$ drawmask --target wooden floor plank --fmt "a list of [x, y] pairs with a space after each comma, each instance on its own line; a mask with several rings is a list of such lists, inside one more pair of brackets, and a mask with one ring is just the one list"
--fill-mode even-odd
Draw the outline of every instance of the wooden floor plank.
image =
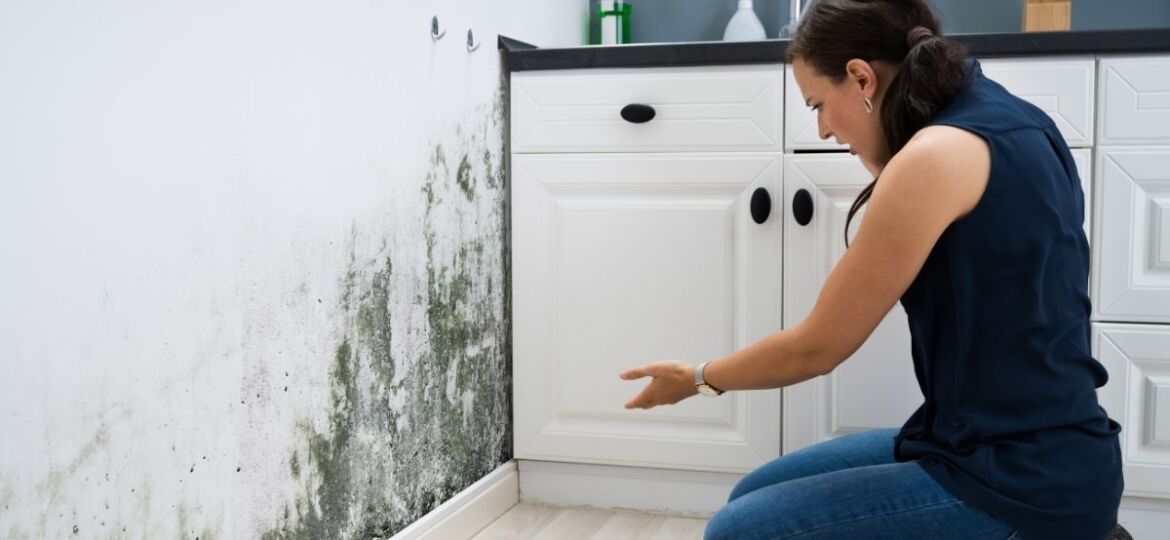
[[475, 536], [472, 540], [517, 540], [521, 539], [546, 540], [701, 540], [707, 520], [623, 510], [609, 510], [590, 508], [570, 508], [519, 503]]

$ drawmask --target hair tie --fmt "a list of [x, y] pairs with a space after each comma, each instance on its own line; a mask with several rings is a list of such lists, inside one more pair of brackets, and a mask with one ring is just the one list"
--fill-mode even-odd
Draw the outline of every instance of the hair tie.
[[921, 26], [916, 26], [907, 32], [906, 41], [907, 47], [911, 49], [920, 42], [929, 37], [934, 36], [933, 32], [928, 28]]

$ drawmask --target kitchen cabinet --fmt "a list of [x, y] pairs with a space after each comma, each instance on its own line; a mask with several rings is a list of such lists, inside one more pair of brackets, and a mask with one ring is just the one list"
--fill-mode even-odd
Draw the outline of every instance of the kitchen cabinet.
[[1110, 380], [1099, 392], [1104, 409], [1124, 426], [1121, 436], [1127, 496], [1170, 499], [1170, 56], [1101, 57], [1099, 66], [1098, 141], [1095, 158], [1094, 243], [1093, 255], [1094, 353], [1109, 371]]
[[[727, 355], [781, 328], [783, 216], [780, 141], [782, 82], [780, 66], [523, 73], [513, 75], [512, 221], [515, 456], [520, 459], [743, 473], [779, 455], [780, 391], [735, 392], [716, 398], [698, 396], [671, 407], [627, 411], [622, 406], [651, 380], [623, 381], [617, 375], [623, 369], [670, 358], [695, 363]], [[622, 111], [631, 103], [653, 108], [654, 118], [640, 124], [623, 118]], [[737, 152], [705, 152], [711, 148], [734, 148]], [[772, 203], [766, 214], [760, 202], [765, 199]]]
[[[670, 357], [694, 363], [727, 354], [779, 328], [796, 325], [810, 312], [825, 278], [844, 251], [845, 217], [852, 200], [871, 179], [857, 161], [834, 143], [818, 140], [814, 118], [784, 66], [766, 65], [535, 71], [512, 73], [511, 159], [515, 413], [515, 454], [518, 459], [684, 471], [743, 473], [776, 456], [831, 438], [868, 429], [899, 426], [922, 400], [914, 379], [905, 314], [897, 304], [859, 352], [832, 373], [779, 391], [736, 392], [715, 398], [694, 397], [676, 406], [629, 412], [621, 406], [647, 382], [621, 381], [616, 374], [624, 368]], [[1072, 148], [1085, 195], [1085, 229], [1090, 245], [1095, 350], [1112, 378], [1100, 391], [1103, 406], [1126, 427], [1127, 496], [1170, 498], [1170, 480], [1158, 476], [1166, 451], [1165, 371], [1170, 299], [1170, 154], [1170, 57], [1068, 58], [984, 59], [984, 73], [1049, 113]], [[761, 190], [768, 192], [772, 210], [761, 224], [752, 219], [752, 197]], [[801, 225], [791, 207], [802, 190], [813, 204], [811, 220]], [[655, 112], [648, 122], [622, 118], [629, 105], [643, 105]], [[864, 209], [854, 221], [852, 234], [864, 219]]]

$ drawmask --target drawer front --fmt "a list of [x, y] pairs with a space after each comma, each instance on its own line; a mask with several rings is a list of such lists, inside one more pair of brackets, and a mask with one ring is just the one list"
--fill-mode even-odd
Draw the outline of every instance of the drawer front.
[[[526, 72], [514, 73], [511, 80], [512, 151], [517, 153], [592, 152], [780, 151], [781, 142], [783, 78], [781, 64], [762, 65], [670, 68], [602, 69]], [[649, 106], [654, 112], [653, 119], [636, 124], [623, 118], [622, 110], [632, 104]]]
[[786, 85], [785, 106], [785, 147], [787, 151], [808, 150], [834, 150], [847, 151], [847, 146], [836, 144], [833, 139], [823, 140], [819, 137], [819, 131], [816, 113], [809, 108], [795, 80], [792, 67], [788, 64], [785, 68]]
[[1066, 59], [992, 59], [980, 61], [985, 76], [1003, 85], [1008, 91], [1040, 108], [1051, 117], [1071, 148], [1093, 146], [1094, 122], [1093, 106], [1095, 102], [1094, 91], [1095, 60], [1091, 57]]
[[1138, 144], [1170, 144], [1170, 56], [1145, 56], [1147, 57], [1103, 58], [1100, 63], [1101, 117], [1098, 139], [1099, 145]]
[[1093, 354], [1108, 371], [1109, 381], [1098, 390], [1099, 401], [1110, 417], [1122, 424], [1121, 445], [1126, 496], [1170, 498], [1170, 327], [1165, 325], [1111, 324], [1093, 324]]
[[[1093, 58], [1075, 58], [1071, 59], [993, 59], [980, 62], [985, 75], [1001, 84], [1012, 93], [1038, 106], [1052, 117], [1071, 148], [1093, 146], [1094, 120], [1093, 112], [1095, 67]], [[816, 114], [806, 106], [789, 66], [786, 70], [787, 94], [785, 98], [786, 110], [786, 147], [788, 151], [807, 150], [846, 150], [845, 146], [819, 139]]]
[[1170, 148], [1100, 148], [1096, 160], [1096, 189], [1093, 214], [1095, 221], [1093, 248], [1093, 298], [1095, 319], [1102, 321], [1152, 322], [1170, 323]]

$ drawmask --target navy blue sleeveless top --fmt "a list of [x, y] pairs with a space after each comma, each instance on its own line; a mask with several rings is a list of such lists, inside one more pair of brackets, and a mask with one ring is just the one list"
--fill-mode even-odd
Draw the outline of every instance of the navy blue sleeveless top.
[[895, 437], [895, 457], [900, 461], [916, 460], [935, 480], [960, 499], [1017, 528], [1024, 539], [1102, 540], [1115, 524], [1123, 485], [1117, 425], [1098, 404], [1096, 390], [1107, 382], [1107, 372], [1090, 351], [1090, 301], [1087, 295], [1089, 261], [1087, 240], [1083, 231], [1084, 197], [1071, 153], [1049, 116], [982, 75], [978, 62], [971, 60], [972, 80], [930, 124], [955, 126], [982, 137], [990, 147], [991, 173], [984, 194], [972, 212], [948, 226], [901, 300], [909, 319], [915, 374], [925, 399]]

